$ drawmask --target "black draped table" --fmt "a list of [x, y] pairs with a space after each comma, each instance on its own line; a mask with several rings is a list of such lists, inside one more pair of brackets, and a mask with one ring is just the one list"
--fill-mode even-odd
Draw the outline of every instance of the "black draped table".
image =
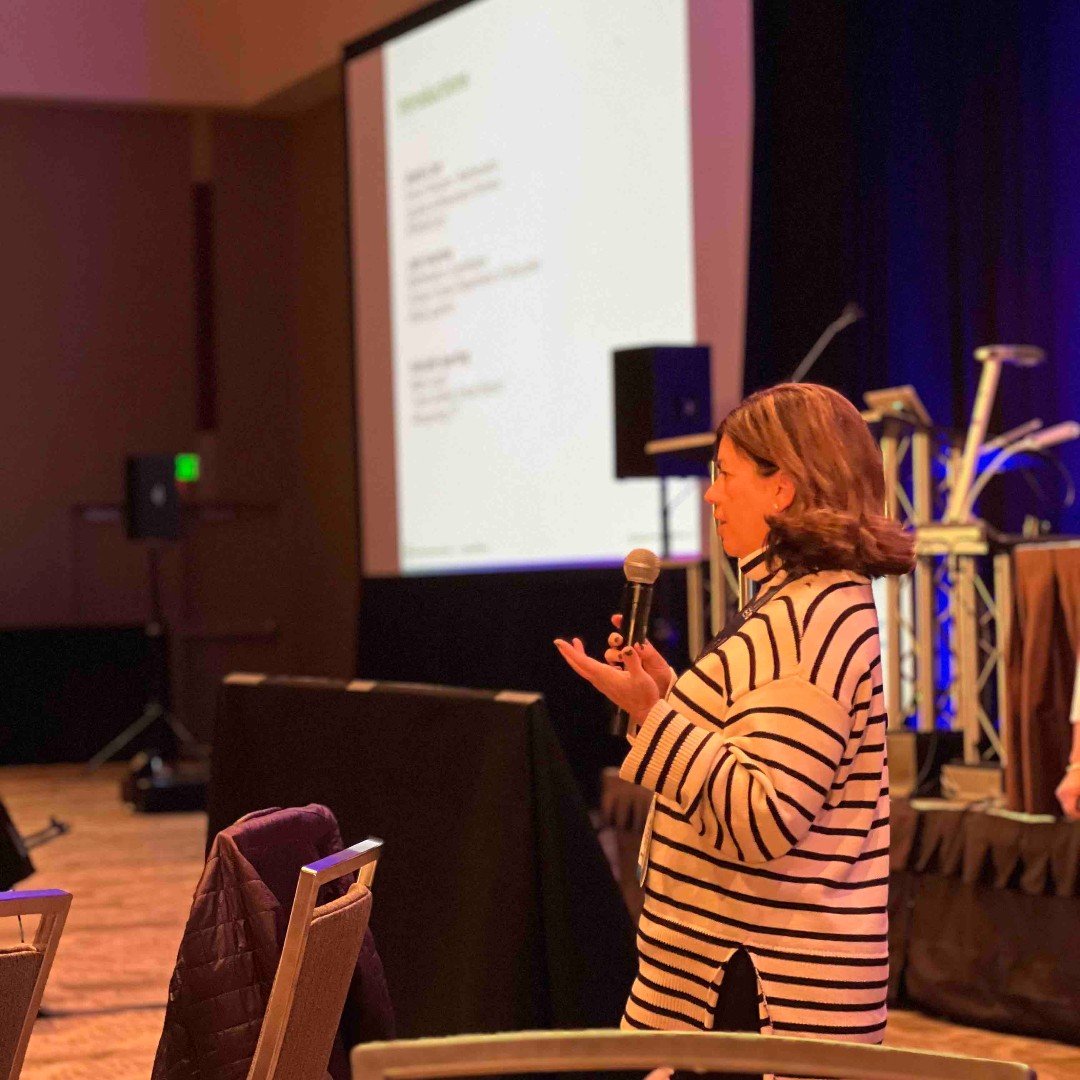
[[944, 1015], [957, 1022], [1080, 1044], [1080, 824], [1021, 814], [964, 808], [937, 800], [893, 801], [890, 891], [891, 1000]]
[[589, 820], [586, 808], [538, 696], [413, 686], [232, 675], [221, 687], [213, 745], [208, 838], [244, 814], [263, 807], [324, 803], [336, 814], [347, 845], [374, 834], [387, 842], [375, 879], [372, 925], [403, 1037], [524, 1029], [604, 1027], [616, 1025], [634, 972], [634, 951], [631, 921]]

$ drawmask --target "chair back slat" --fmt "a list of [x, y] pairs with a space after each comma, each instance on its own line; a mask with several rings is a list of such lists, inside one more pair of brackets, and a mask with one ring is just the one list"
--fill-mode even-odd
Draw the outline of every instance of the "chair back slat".
[[345, 896], [317, 909], [311, 927], [303, 964], [298, 975], [293, 1005], [286, 1022], [273, 1080], [322, 1080], [330, 1054], [371, 911], [372, 893], [364, 886], [355, 884]]
[[22, 891], [0, 892], [0, 917], [38, 916], [39, 920], [33, 943], [0, 950], [0, 1080], [17, 1080], [21, 1072], [26, 1051], [71, 902], [71, 894], [61, 890]]
[[648, 1069], [661, 1066], [718, 1073], [774, 1073], [790, 1076], [811, 1076], [833, 1080], [1035, 1080], [1035, 1072], [1023, 1064], [830, 1040], [715, 1032], [636, 1032], [606, 1030], [598, 1031], [527, 1032], [369, 1043], [354, 1047], [351, 1054], [352, 1080], [423, 1080], [429, 1078], [576, 1071]]
[[[247, 1080], [322, 1080], [369, 919], [372, 901], [370, 886], [383, 841], [370, 839], [303, 867], [299, 878], [280, 960]], [[356, 871], [359, 880], [343, 896], [320, 907], [315, 906], [321, 885]]]
[[0, 950], [0, 1077], [12, 1077], [12, 1068], [17, 1052], [42, 961], [42, 954], [31, 945], [22, 945]]

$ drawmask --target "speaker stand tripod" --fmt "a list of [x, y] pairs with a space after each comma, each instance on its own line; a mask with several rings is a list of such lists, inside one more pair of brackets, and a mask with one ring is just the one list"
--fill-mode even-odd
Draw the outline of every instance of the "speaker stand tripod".
[[193, 752], [198, 748], [197, 740], [169, 710], [170, 672], [168, 637], [161, 599], [160, 568], [161, 548], [151, 541], [147, 546], [150, 605], [150, 618], [145, 630], [149, 645], [151, 674], [149, 696], [141, 715], [92, 756], [86, 767], [86, 772], [94, 772], [151, 727], [162, 721], [167, 728], [178, 750], [187, 749]]

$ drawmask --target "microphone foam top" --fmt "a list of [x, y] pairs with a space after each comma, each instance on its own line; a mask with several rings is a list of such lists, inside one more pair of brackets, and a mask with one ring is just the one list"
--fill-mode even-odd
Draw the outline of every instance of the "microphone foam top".
[[653, 585], [659, 576], [660, 568], [660, 560], [654, 552], [643, 548], [633, 549], [627, 556], [623, 565], [624, 574], [627, 580], [639, 584]]

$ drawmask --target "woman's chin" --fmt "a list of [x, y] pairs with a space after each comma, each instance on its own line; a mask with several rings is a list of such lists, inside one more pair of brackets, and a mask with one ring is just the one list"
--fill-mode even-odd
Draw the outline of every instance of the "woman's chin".
[[724, 534], [718, 530], [718, 536], [725, 555], [736, 560], [740, 560], [752, 554], [760, 548], [764, 543], [753, 545], [749, 545], [745, 542], [741, 543], [734, 539], [724, 536]]

